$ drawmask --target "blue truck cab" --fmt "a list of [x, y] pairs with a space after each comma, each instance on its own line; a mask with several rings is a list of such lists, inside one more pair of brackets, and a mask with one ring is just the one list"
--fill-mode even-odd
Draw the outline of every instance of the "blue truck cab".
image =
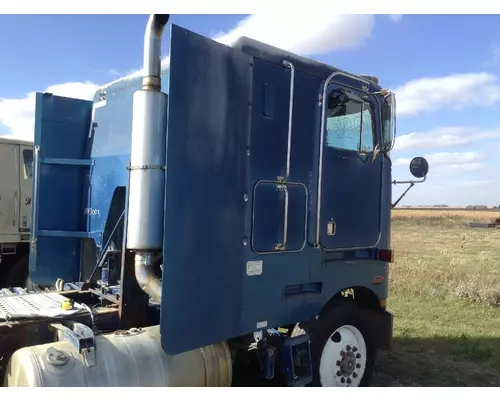
[[[175, 356], [224, 341], [229, 346], [233, 385], [238, 379], [237, 367], [253, 345], [261, 378], [269, 380], [281, 376], [288, 385], [345, 386], [366, 386], [373, 372], [376, 350], [390, 348], [393, 316], [386, 308], [388, 293], [388, 270], [393, 258], [390, 242], [392, 179], [390, 154], [395, 137], [395, 97], [372, 77], [355, 75], [244, 37], [230, 47], [171, 24], [169, 63], [160, 65], [159, 49], [141, 74], [132, 75], [99, 88], [92, 102], [38, 92], [36, 102], [30, 279], [38, 285], [53, 285], [56, 280], [72, 283], [77, 292], [90, 293], [116, 305], [120, 329], [159, 325], [161, 349], [166, 355]], [[152, 34], [145, 40], [152, 48], [160, 43], [166, 16], [152, 16], [148, 25]]]

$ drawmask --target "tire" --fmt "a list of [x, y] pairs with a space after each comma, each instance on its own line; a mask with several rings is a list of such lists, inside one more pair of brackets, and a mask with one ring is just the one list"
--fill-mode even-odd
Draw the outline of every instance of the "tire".
[[350, 301], [340, 301], [313, 322], [299, 324], [293, 331], [292, 337], [306, 332], [310, 337], [310, 342], [313, 377], [313, 382], [308, 386], [338, 386], [342, 387], [347, 386], [357, 387], [368, 386], [375, 367], [376, 351], [371, 330], [364, 317], [368, 311], [363, 310]]

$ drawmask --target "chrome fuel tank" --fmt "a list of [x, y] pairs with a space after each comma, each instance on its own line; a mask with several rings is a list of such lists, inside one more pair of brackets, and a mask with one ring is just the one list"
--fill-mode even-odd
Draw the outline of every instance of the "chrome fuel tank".
[[33, 387], [106, 387], [137, 386], [141, 387], [164, 386], [231, 386], [232, 370], [230, 353], [226, 341], [173, 356], [166, 355], [161, 348], [159, 326], [145, 328], [120, 331], [95, 337], [95, 353], [83, 357], [69, 341], [56, 342], [19, 349], [12, 356], [9, 362], [4, 380], [4, 386]]

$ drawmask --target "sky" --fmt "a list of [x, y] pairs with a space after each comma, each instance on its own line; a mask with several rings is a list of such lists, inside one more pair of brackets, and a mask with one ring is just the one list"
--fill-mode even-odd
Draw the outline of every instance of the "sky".
[[[415, 185], [402, 201], [401, 205], [425, 205], [446, 204], [452, 206], [479, 205], [500, 206], [500, 117], [500, 44], [500, 15], [345, 15], [320, 11], [301, 11], [300, 19], [288, 14], [218, 15], [172, 15], [170, 21], [185, 28], [227, 44], [244, 35], [354, 73], [378, 76], [382, 86], [395, 92], [397, 101], [397, 138], [391, 157], [393, 161], [393, 179], [411, 180], [408, 165], [413, 156], [424, 156], [429, 162], [430, 168], [426, 183]], [[139, 70], [142, 66], [143, 37], [148, 15], [0, 15], [0, 75], [4, 77], [0, 89], [0, 136], [12, 136], [33, 140], [34, 92], [45, 91], [64, 96], [91, 99], [97, 87]], [[393, 189], [394, 200], [407, 187], [397, 184]], [[164, 39], [163, 54], [168, 54], [168, 31]]]

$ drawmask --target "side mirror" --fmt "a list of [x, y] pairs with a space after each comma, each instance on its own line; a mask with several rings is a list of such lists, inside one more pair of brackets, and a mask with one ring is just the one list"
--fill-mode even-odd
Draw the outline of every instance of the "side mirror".
[[409, 168], [411, 173], [415, 178], [420, 179], [425, 178], [428, 173], [429, 169], [429, 167], [428, 163], [426, 159], [422, 157], [416, 157], [411, 160]]
[[384, 101], [382, 107], [382, 120], [383, 126], [382, 141], [382, 151], [386, 153], [390, 152], [393, 148], [395, 143], [396, 135], [396, 99], [394, 93], [388, 91], [384, 97]]
[[411, 160], [409, 167], [410, 172], [414, 177], [421, 180], [397, 181], [395, 180], [391, 183], [395, 184], [409, 184], [409, 186], [397, 200], [395, 203], [393, 203], [391, 208], [394, 208], [413, 186], [417, 183], [421, 183], [425, 182], [429, 169], [429, 165], [426, 159], [422, 157], [416, 157]]

